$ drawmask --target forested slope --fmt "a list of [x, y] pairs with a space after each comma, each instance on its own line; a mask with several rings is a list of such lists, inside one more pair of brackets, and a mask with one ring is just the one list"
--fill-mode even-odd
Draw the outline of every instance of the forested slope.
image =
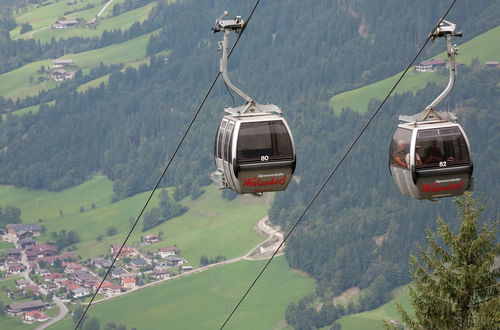
[[[0, 183], [58, 190], [80, 183], [96, 172], [102, 172], [114, 181], [115, 200], [151, 189], [218, 70], [217, 41], [222, 37], [209, 32], [215, 18], [225, 10], [245, 18], [253, 6], [250, 2], [186, 0], [167, 5], [163, 0], [152, 12], [153, 16], [129, 34], [134, 35], [162, 29], [150, 39], [147, 49], [148, 56], [169, 49], [169, 56], [153, 56], [148, 64], [123, 70], [101, 67], [100, 75], [111, 73], [108, 84], [77, 93], [78, 84], [92, 79], [83, 75], [53, 91], [17, 103], [0, 99], [0, 105], [19, 108], [34, 104], [43, 104], [37, 114], [10, 116], [0, 124]], [[397, 0], [372, 2], [360, 1], [323, 1], [311, 3], [300, 1], [265, 1], [261, 3], [229, 62], [233, 81], [260, 103], [272, 102], [281, 106], [293, 130], [298, 151], [297, 183], [293, 183], [286, 192], [277, 194], [271, 212], [271, 220], [288, 230], [299, 214], [377, 104], [372, 101], [366, 116], [348, 110], [336, 117], [327, 102], [333, 95], [386, 78], [402, 69], [414, 55], [447, 6], [448, 2]], [[424, 237], [424, 227], [432, 225], [437, 214], [448, 216], [453, 208], [449, 200], [436, 205], [400, 197], [387, 169], [388, 145], [399, 114], [420, 112], [439, 91], [441, 86], [429, 85], [423, 90], [392, 97], [287, 244], [287, 258], [291, 266], [304, 270], [319, 282], [318, 296], [325, 302], [351, 286], [367, 288], [369, 293], [355, 309], [371, 308], [382, 302], [391, 288], [407, 281], [407, 256]], [[488, 205], [485, 215], [491, 218], [498, 215], [499, 160], [498, 105], [498, 72], [481, 67], [461, 67], [455, 90], [442, 106], [458, 111], [473, 146], [478, 191], [485, 194]], [[218, 83], [188, 137], [163, 184], [178, 187], [186, 194], [209, 182], [208, 175], [213, 169], [212, 157], [213, 139], [224, 106], [233, 104], [222, 83]], [[491, 0], [458, 2], [448, 17], [464, 31], [463, 42], [494, 27], [500, 4]], [[85, 41], [85, 49], [114, 42], [112, 37]], [[426, 48], [421, 60], [442, 52], [442, 42]], [[312, 313], [296, 318], [313, 327], [317, 315]], [[63, 49], [82, 42], [68, 39], [53, 43]], [[55, 99], [55, 105], [44, 104]], [[115, 38], [125, 38], [123, 32]], [[42, 44], [38, 49], [45, 55]]]

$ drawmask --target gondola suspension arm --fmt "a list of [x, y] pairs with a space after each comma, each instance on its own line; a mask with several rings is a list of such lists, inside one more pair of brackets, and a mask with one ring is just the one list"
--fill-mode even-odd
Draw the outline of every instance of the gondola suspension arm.
[[222, 56], [220, 62], [220, 71], [227, 86], [246, 101], [245, 105], [236, 108], [226, 107], [224, 112], [237, 116], [244, 114], [259, 113], [274, 113], [281, 114], [282, 110], [278, 106], [271, 104], [267, 104], [265, 105], [256, 103], [253, 99], [233, 84], [230, 79], [228, 73], [227, 65], [229, 53], [228, 54], [229, 44], [229, 36], [232, 31], [238, 34], [245, 28], [245, 21], [239, 16], [237, 16], [233, 19], [222, 19], [230, 14], [226, 11], [216, 20], [215, 27], [211, 29], [215, 33], [220, 32], [224, 32], [223, 39], [219, 44], [219, 50], [222, 51]]
[[439, 112], [434, 109], [452, 90], [455, 82], [456, 74], [456, 62], [455, 57], [458, 53], [458, 47], [451, 42], [452, 36], [461, 37], [463, 32], [455, 32], [456, 24], [455, 24], [444, 19], [439, 26], [433, 31], [429, 37], [432, 41], [440, 37], [444, 37], [446, 42], [448, 59], [449, 75], [449, 80], [445, 89], [421, 112], [412, 116], [400, 116], [400, 121], [407, 122], [416, 122], [434, 120], [443, 120], [456, 121], [457, 119], [456, 115], [450, 112]]

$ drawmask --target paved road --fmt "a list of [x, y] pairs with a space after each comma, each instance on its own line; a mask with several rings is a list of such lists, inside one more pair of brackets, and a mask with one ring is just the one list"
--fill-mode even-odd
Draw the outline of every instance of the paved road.
[[59, 312], [57, 316], [51, 319], [47, 322], [42, 324], [36, 328], [34, 329], [37, 330], [41, 330], [45, 329], [64, 318], [68, 312], [67, 308], [62, 301], [55, 297], [54, 296], [53, 300], [59, 308]]
[[[106, 297], [99, 300], [94, 301], [93, 304], [99, 303], [140, 290], [144, 288], [160, 284], [165, 282], [174, 280], [200, 273], [207, 270], [225, 265], [234, 263], [243, 260], [261, 260], [268, 259], [270, 256], [281, 242], [284, 235], [274, 228], [266, 224], [268, 217], [267, 215], [258, 222], [257, 227], [259, 229], [266, 234], [269, 235], [267, 239], [260, 243], [249, 251], [249, 252], [242, 256], [230, 259], [220, 262], [197, 268], [191, 271], [186, 272], [173, 277], [167, 278], [153, 282], [147, 284], [110, 297]], [[269, 252], [264, 255], [260, 255], [261, 247], [265, 245], [273, 239], [277, 241], [272, 245], [265, 248], [264, 251]], [[277, 255], [284, 254], [281, 253]]]

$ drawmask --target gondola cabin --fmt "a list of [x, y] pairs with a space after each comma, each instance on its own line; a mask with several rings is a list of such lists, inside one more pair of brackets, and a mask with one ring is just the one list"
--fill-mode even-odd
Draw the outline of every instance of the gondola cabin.
[[391, 174], [401, 193], [410, 197], [418, 199], [433, 199], [461, 195], [466, 191], [472, 189], [473, 181], [473, 164], [471, 159], [469, 143], [464, 131], [458, 123], [446, 121], [410, 123], [400, 123], [394, 134], [390, 148], [389, 165]]
[[248, 193], [259, 194], [265, 192], [281, 191], [286, 189], [294, 172], [296, 163], [295, 147], [290, 130], [284, 118], [279, 115], [267, 113], [241, 116], [235, 116], [227, 114], [223, 117], [216, 136], [214, 155], [216, 165], [218, 170], [214, 174], [220, 188], [229, 188], [241, 194]]

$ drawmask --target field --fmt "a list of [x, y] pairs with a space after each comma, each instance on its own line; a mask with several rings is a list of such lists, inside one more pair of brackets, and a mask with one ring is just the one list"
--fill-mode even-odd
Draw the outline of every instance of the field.
[[[146, 200], [149, 192], [142, 193], [115, 203], [111, 204], [112, 192], [112, 183], [106, 177], [100, 176], [78, 186], [57, 193], [17, 188], [6, 186], [0, 188], [0, 199], [4, 205], [13, 205], [22, 209], [22, 218], [25, 223], [35, 223], [42, 218], [43, 224], [47, 229], [47, 233], [39, 238], [40, 241], [50, 240], [50, 233], [62, 229], [76, 231], [82, 240], [77, 244], [75, 253], [83, 258], [94, 257], [108, 252], [111, 244], [121, 243], [130, 228], [130, 218], [135, 219]], [[141, 232], [142, 220], [129, 240], [129, 244], [138, 243], [144, 235], [161, 231], [165, 233], [164, 242], [144, 247], [145, 251], [159, 248], [163, 246], [176, 244], [183, 254], [193, 265], [197, 265], [202, 254], [211, 257], [222, 255], [231, 258], [243, 255], [265, 238], [259, 235], [252, 229], [259, 220], [267, 214], [267, 208], [265, 200], [250, 196], [242, 196], [230, 202], [221, 198], [221, 194], [216, 188], [209, 186], [201, 197], [193, 202], [190, 198], [183, 199], [182, 204], [188, 207], [189, 211], [180, 217], [171, 220], [146, 232]], [[119, 233], [111, 237], [106, 236], [107, 227], [115, 227]], [[154, 196], [149, 207], [157, 206], [158, 200]], [[100, 243], [95, 240], [100, 235], [104, 236]], [[82, 205], [85, 211], [79, 212]], [[92, 203], [97, 207], [92, 209]]]
[[[85, 28], [50, 29], [47, 29], [34, 33], [34, 38], [39, 40], [43, 43], [48, 42], [53, 38], [57, 40], [77, 36], [86, 37], [100, 37], [105, 30], [111, 31], [116, 29], [120, 29], [123, 31], [130, 27], [134, 22], [143, 22], [148, 17], [149, 13], [153, 7], [154, 3], [151, 3], [143, 7], [132, 10], [117, 16], [103, 19], [97, 25], [95, 29]], [[88, 21], [90, 20], [95, 16], [96, 12], [95, 8], [89, 10], [87, 16], [85, 12], [77, 13], [79, 17], [83, 17]], [[25, 33], [24, 35], [29, 35], [29, 33]]]
[[[59, 17], [63, 17], [65, 12], [70, 11], [75, 11], [75, 12], [66, 16], [67, 19], [73, 19], [79, 17], [85, 18], [86, 20], [90, 20], [97, 15], [97, 14], [104, 6], [101, 0], [85, 0], [82, 2], [78, 1], [76, 5], [69, 6], [65, 3], [68, 1], [63, 1], [55, 2], [52, 4], [35, 8], [36, 7], [27, 8], [27, 12], [19, 12], [15, 18], [18, 23], [29, 23], [35, 31], [40, 28], [49, 26], [56, 22]], [[112, 4], [109, 6], [103, 14], [104, 17], [109, 14], [114, 4], [125, 1], [126, 0], [114, 0]], [[19, 28], [11, 32], [11, 37], [15, 37], [19, 35]], [[85, 7], [90, 4], [95, 5], [96, 6], [90, 9], [85, 9]]]
[[[141, 330], [150, 329], [214, 329], [219, 328], [262, 267], [264, 262], [241, 261], [237, 263], [209, 270], [202, 273], [141, 290], [135, 293], [92, 306], [89, 313], [89, 317], [97, 317], [102, 325], [112, 322], [125, 323], [128, 328], [136, 327]], [[289, 269], [286, 260], [282, 257], [278, 257], [272, 263], [227, 325], [226, 329], [281, 329], [283, 325], [284, 312], [289, 302], [296, 301], [314, 290], [314, 283], [311, 279]], [[70, 329], [72, 322], [68, 319], [48, 329]]]
[[[136, 62], [144, 60], [146, 47], [152, 32], [122, 43], [98, 49], [75, 54], [69, 54], [61, 58], [76, 60], [76, 64], [84, 73], [89, 71], [93, 67], [97, 67], [101, 62], [106, 65], [123, 63], [128, 64], [135, 64]], [[4, 97], [13, 99], [36, 95], [43, 89], [49, 89], [57, 87], [59, 84], [52, 81], [47, 81], [40, 83], [36, 83], [38, 77], [47, 77], [48, 73], [39, 74], [36, 72], [42, 65], [46, 67], [52, 64], [52, 60], [42, 60], [25, 65], [22, 67], [12, 71], [0, 74], [0, 94]], [[33, 77], [35, 84], [30, 84], [30, 77]]]
[[[388, 93], [401, 74], [401, 72], [391, 77], [363, 87], [336, 95], [330, 99], [330, 105], [334, 110], [336, 114], [339, 114], [343, 108], [349, 108], [355, 111], [362, 113], [366, 112], [369, 103], [371, 99], [381, 99]], [[499, 26], [459, 46], [459, 56], [457, 56], [457, 62], [470, 65], [474, 56], [480, 60], [481, 65], [484, 65], [484, 61], [500, 60], [500, 45], [491, 41], [500, 39], [500, 26]], [[436, 73], [424, 72], [417, 72], [412, 68], [399, 84], [394, 93], [400, 93], [418, 90], [424, 88], [427, 83], [432, 82], [436, 82], [444, 85], [449, 78], [440, 76]], [[445, 51], [435, 56], [434, 58], [446, 58]]]
[[370, 329], [384, 329], [383, 325], [384, 320], [390, 321], [391, 320], [401, 320], [397, 308], [397, 303], [400, 303], [405, 310], [410, 310], [410, 304], [409, 295], [404, 286], [395, 290], [394, 294], [395, 298], [387, 303], [373, 310], [346, 316], [343, 317], [337, 322], [341, 324], [343, 330]]

